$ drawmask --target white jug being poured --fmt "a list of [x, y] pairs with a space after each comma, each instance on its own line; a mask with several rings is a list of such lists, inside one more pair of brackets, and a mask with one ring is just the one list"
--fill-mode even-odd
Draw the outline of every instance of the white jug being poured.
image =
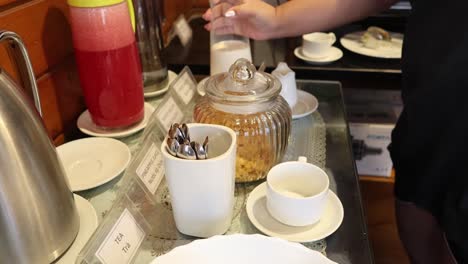
[[297, 88], [295, 76], [295, 72], [291, 70], [285, 62], [280, 62], [275, 70], [272, 71], [272, 75], [278, 78], [282, 85], [282, 89], [280, 95], [286, 100], [292, 110], [297, 101]]
[[[249, 39], [245, 37], [237, 35], [223, 33], [222, 30], [210, 30], [210, 75], [212, 76], [221, 73], [228, 72], [230, 67], [236, 61], [241, 58], [247, 59], [248, 61], [252, 62], [252, 57]], [[210, 0], [210, 6], [212, 10], [227, 10], [233, 5], [224, 1], [216, 1]], [[214, 24], [223, 22], [222, 20], [232, 19], [229, 15], [225, 14], [216, 18], [212, 23]]]

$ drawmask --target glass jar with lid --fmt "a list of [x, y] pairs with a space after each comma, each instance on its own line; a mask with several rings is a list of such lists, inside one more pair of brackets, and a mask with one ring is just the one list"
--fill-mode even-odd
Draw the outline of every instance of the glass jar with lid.
[[231, 128], [237, 133], [237, 143], [236, 182], [249, 182], [264, 179], [270, 168], [281, 160], [286, 150], [291, 127], [291, 111], [286, 101], [279, 94], [281, 90], [281, 82], [275, 77], [265, 72], [256, 72], [255, 66], [245, 59], [239, 59], [230, 67], [229, 72], [215, 75], [209, 78], [205, 84], [206, 94], [194, 108], [194, 121], [202, 123], [220, 124]]

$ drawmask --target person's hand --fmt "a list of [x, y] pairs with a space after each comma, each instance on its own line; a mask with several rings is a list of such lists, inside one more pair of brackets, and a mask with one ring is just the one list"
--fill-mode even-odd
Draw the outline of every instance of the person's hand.
[[233, 34], [242, 35], [254, 39], [262, 40], [275, 37], [275, 29], [277, 25], [276, 8], [260, 0], [212, 0], [216, 5], [212, 8], [207, 10], [203, 16], [204, 19], [210, 22], [204, 26], [208, 30], [213, 31], [217, 34]]

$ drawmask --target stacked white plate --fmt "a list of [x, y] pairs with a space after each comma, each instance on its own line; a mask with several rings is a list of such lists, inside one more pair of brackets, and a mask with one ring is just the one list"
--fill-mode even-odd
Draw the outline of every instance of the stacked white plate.
[[177, 247], [168, 253], [155, 259], [151, 264], [190, 264], [194, 263], [213, 264], [268, 263], [269, 264], [331, 264], [335, 263], [327, 258], [319, 252], [309, 249], [302, 245], [277, 238], [273, 238], [260, 235], [251, 235], [235, 234], [237, 235], [216, 236], [206, 239], [197, 240], [187, 245]]

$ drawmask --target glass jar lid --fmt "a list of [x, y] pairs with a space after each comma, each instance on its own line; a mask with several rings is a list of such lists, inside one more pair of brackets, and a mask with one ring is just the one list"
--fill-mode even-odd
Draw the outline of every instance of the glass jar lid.
[[257, 72], [255, 67], [250, 61], [240, 58], [230, 67], [229, 72], [221, 73], [213, 76], [208, 79], [205, 87], [207, 96], [213, 101], [238, 104], [259, 103], [269, 101], [277, 97], [281, 90], [281, 84], [279, 80], [270, 74], [263, 72]]

